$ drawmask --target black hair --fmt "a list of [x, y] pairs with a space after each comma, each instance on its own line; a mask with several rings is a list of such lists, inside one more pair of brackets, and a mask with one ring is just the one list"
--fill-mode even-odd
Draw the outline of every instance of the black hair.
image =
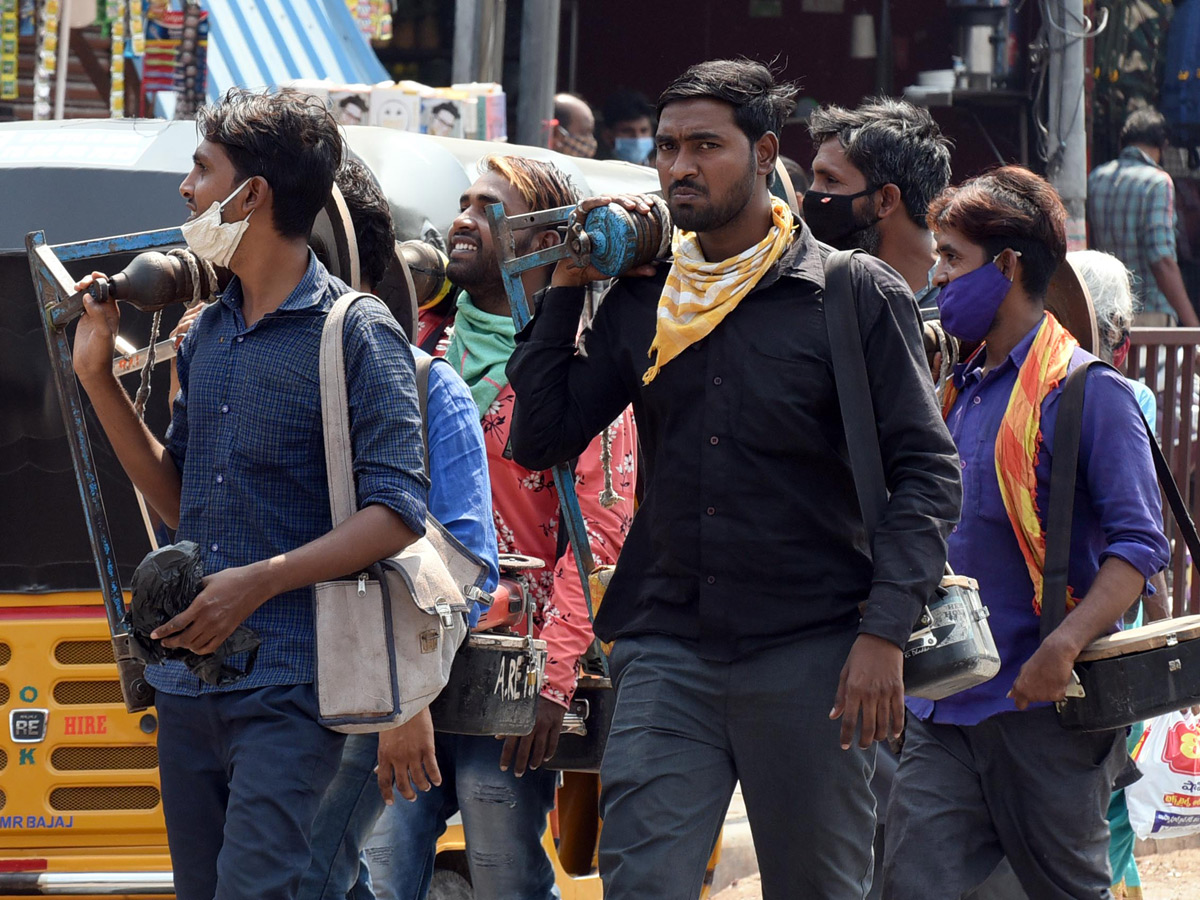
[[345, 202], [353, 224], [359, 255], [362, 280], [373, 287], [379, 285], [395, 253], [395, 231], [389, 203], [371, 170], [361, 160], [349, 156], [337, 173], [336, 182]]
[[632, 121], [644, 117], [653, 120], [654, 110], [647, 98], [642, 93], [627, 89], [620, 89], [609, 95], [606, 99], [601, 110], [603, 122], [607, 127], [612, 128], [621, 122]]
[[343, 109], [350, 105], [355, 105], [362, 111], [367, 110], [367, 104], [363, 97], [355, 94], [350, 94], [340, 100], [339, 105]]
[[734, 107], [735, 122], [753, 144], [768, 132], [779, 135], [787, 118], [795, 108], [796, 85], [786, 82], [776, 83], [774, 75], [765, 64], [746, 59], [733, 60], [713, 60], [693, 65], [668, 85], [659, 98], [657, 108], [658, 115], [669, 103], [691, 99], [713, 99], [728, 103]]
[[197, 129], [204, 139], [221, 146], [231, 159], [238, 182], [259, 175], [267, 181], [273, 192], [273, 225], [282, 236], [307, 238], [317, 215], [329, 198], [335, 175], [343, 160], [343, 143], [335, 121], [323, 102], [311, 95], [287, 89], [272, 93], [259, 93], [232, 87], [218, 104], [202, 106], [196, 113]]
[[812, 111], [807, 126], [817, 147], [835, 136], [840, 141], [847, 160], [863, 174], [868, 188], [878, 188], [890, 183], [899, 189], [904, 206], [913, 222], [925, 228], [929, 203], [951, 182], [950, 152], [951, 142], [945, 137], [927, 109], [887, 97], [871, 98], [853, 110], [831, 105]]
[[1121, 129], [1119, 141], [1121, 149], [1134, 144], [1142, 144], [1162, 148], [1168, 144], [1167, 125], [1164, 115], [1155, 109], [1149, 107], [1136, 110], [1127, 117]]
[[444, 110], [451, 112], [456, 121], [461, 118], [461, 111], [456, 103], [447, 101], [434, 106], [431, 111], [431, 115], [435, 116], [440, 112]]

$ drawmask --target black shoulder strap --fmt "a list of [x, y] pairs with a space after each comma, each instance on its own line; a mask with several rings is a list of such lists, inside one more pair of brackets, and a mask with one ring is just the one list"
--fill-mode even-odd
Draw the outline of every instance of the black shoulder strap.
[[[1066, 596], [1075, 486], [1081, 430], [1086, 371], [1102, 362], [1094, 360], [1079, 367], [1069, 376], [1060, 401], [1055, 434], [1054, 456], [1051, 466], [1050, 496], [1046, 527], [1047, 535], [1040, 634], [1042, 641], [1066, 617]], [[1200, 536], [1154, 433], [1143, 415], [1143, 420], [1159, 484], [1193, 560], [1200, 560]]]
[[1088, 370], [1100, 360], [1092, 360], [1081, 365], [1068, 375], [1058, 406], [1050, 481], [1050, 493], [1046, 519], [1046, 549], [1043, 567], [1043, 586], [1039, 636], [1043, 640], [1065, 619], [1073, 512], [1081, 432], [1085, 382]]
[[851, 468], [868, 539], [873, 537], [887, 500], [886, 483], [858, 319], [856, 301], [851, 278], [851, 262], [856, 251], [834, 251], [827, 259], [825, 269], [824, 312], [830, 346], [834, 379], [843, 422]]
[[1158, 480], [1177, 524], [1180, 534], [1189, 550], [1192, 560], [1200, 566], [1200, 538], [1193, 520], [1163, 452], [1148, 422], [1143, 418], [1149, 440]]

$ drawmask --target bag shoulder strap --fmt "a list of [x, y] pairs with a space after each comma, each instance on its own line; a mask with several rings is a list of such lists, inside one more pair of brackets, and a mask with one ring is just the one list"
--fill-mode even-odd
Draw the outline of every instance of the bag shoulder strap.
[[329, 490], [332, 525], [336, 527], [351, 516], [356, 510], [356, 493], [353, 470], [353, 451], [350, 433], [344, 352], [344, 319], [351, 305], [359, 299], [373, 295], [356, 292], [349, 292], [339, 297], [328, 313], [322, 332], [319, 355], [319, 374], [325, 457]]
[[851, 263], [856, 251], [834, 251], [825, 263], [824, 313], [830, 347], [834, 380], [844, 428], [852, 473], [868, 539], [873, 538], [887, 500], [886, 484], [872, 399], [858, 319], [856, 298], [851, 278]]
[[1053, 458], [1051, 462], [1050, 492], [1046, 518], [1046, 549], [1043, 567], [1043, 584], [1039, 639], [1044, 640], [1065, 619], [1073, 512], [1081, 434], [1085, 383], [1088, 370], [1100, 360], [1090, 360], [1081, 365], [1068, 375], [1059, 403], [1055, 428]]
[[1200, 566], [1200, 540], [1195, 523], [1172, 473], [1168, 462], [1148, 422], [1143, 415], [1143, 422], [1145, 426], [1158, 479], [1179, 530], [1180, 534], [1189, 550], [1192, 560]]
[[430, 375], [433, 365], [438, 362], [439, 358], [431, 356], [414, 357], [415, 369], [415, 376], [421, 419], [425, 470], [426, 476], [432, 479], [430, 466], [428, 419], [428, 402]]
[[[1092, 360], [1080, 366], [1068, 376], [1060, 402], [1055, 434], [1054, 456], [1051, 466], [1050, 498], [1047, 514], [1047, 534], [1040, 636], [1043, 641], [1066, 616], [1066, 596], [1074, 496], [1085, 389], [1086, 371], [1096, 366], [1110, 367], [1098, 360]], [[1200, 560], [1200, 536], [1155, 435], [1143, 414], [1142, 419], [1159, 483], [1182, 537], [1194, 560]]]

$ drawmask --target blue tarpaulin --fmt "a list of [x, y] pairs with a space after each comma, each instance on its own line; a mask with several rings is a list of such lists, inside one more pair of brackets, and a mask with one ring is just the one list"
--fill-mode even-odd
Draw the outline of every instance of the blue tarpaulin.
[[[201, 0], [201, 6], [208, 11], [207, 96], [215, 102], [229, 87], [265, 88], [298, 78], [329, 79], [341, 83], [376, 83], [389, 77], [343, 0]], [[158, 113], [169, 117], [172, 110], [161, 108]], [[159, 94], [161, 98], [173, 101], [173, 95]]]
[[215, 101], [228, 87], [270, 88], [295, 78], [328, 78], [337, 82], [371, 84], [389, 78], [343, 0], [202, 0], [202, 6], [209, 11], [208, 96]]

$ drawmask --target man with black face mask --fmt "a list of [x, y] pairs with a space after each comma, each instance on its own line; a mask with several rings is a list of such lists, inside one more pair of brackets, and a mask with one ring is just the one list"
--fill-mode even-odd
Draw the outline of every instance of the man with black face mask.
[[871, 99], [852, 111], [831, 105], [814, 111], [807, 122], [817, 150], [812, 166], [814, 180], [803, 201], [803, 215], [815, 238], [839, 249], [862, 249], [889, 264], [906, 280], [922, 307], [932, 306], [937, 292], [930, 278], [936, 258], [925, 218], [929, 202], [950, 183], [950, 144], [927, 110], [902, 101], [883, 97]]

